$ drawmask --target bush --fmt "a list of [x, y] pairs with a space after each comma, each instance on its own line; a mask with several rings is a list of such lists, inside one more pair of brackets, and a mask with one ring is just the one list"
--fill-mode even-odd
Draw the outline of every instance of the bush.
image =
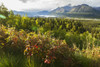
[[[72, 61], [73, 55], [74, 53], [72, 49], [68, 47], [68, 46], [64, 40], [54, 39], [56, 38], [51, 38], [51, 35], [50, 37], [49, 33], [44, 34], [46, 35], [38, 34], [37, 34], [33, 32], [27, 33], [23, 30], [17, 31], [13, 28], [6, 28], [3, 26], [1, 26], [2, 31], [1, 35], [6, 38], [1, 39], [3, 40], [2, 42], [5, 41], [3, 45], [1, 42], [2, 47], [4, 53], [6, 53], [5, 55], [9, 56], [10, 55], [14, 57], [15, 56], [20, 56], [25, 57], [23, 54], [22, 56], [23, 52], [26, 56], [29, 62], [28, 63], [30, 67], [32, 62], [33, 61], [38, 63], [35, 64], [42, 65], [44, 67], [50, 66], [54, 65], [54, 66], [58, 65], [58, 64], [55, 63], [59, 63], [59, 65], [59, 66], [63, 66], [64, 67], [67, 63], [69, 65], [67, 66], [72, 65], [73, 61], [73, 59]], [[8, 58], [7, 62], [9, 60]], [[70, 64], [69, 62], [70, 60]], [[63, 65], [64, 63], [65, 65]]]

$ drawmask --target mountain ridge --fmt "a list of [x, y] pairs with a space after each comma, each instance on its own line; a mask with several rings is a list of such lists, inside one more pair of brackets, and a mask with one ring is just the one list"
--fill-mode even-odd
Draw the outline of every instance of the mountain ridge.
[[26, 15], [26, 13], [28, 17], [32, 17], [42, 15], [53, 15], [61, 17], [77, 17], [90, 18], [99, 18], [100, 16], [100, 7], [93, 7], [86, 4], [83, 4], [75, 6], [71, 6], [71, 4], [68, 4], [68, 5], [60, 7], [58, 7], [56, 8], [51, 11], [46, 10], [38, 11], [30, 11], [32, 12], [28, 11], [27, 12], [23, 11], [13, 11], [15, 15], [16, 14], [20, 14], [22, 17], [22, 15]]
[[[82, 5], [72, 6], [68, 6], [60, 7], [58, 10], [58, 8], [52, 11], [51, 10], [51, 14], [54, 14], [60, 16], [61, 15], [62, 16], [75, 17], [86, 17], [91, 18], [95, 17], [93, 18], [97, 17], [96, 18], [100, 17], [100, 10], [99, 12], [100, 8], [95, 8], [90, 6], [86, 4], [80, 4]], [[62, 11], [62, 9], [63, 9], [63, 10]], [[67, 11], [66, 12], [66, 10], [67, 10]]]

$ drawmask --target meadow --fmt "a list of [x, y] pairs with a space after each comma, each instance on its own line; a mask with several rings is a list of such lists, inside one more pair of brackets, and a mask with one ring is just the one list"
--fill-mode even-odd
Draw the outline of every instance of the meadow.
[[6, 14], [6, 19], [4, 19], [0, 18], [0, 67], [100, 67], [100, 21], [92, 20], [83, 20], [77, 19], [79, 20], [74, 19], [60, 18], [48, 18], [36, 17], [32, 17], [30, 18], [26, 16], [14, 15], [14, 13], [12, 11], [8, 12], [8, 16], [6, 11], [6, 13], [2, 13], [5, 11], [1, 12], [3, 15]]

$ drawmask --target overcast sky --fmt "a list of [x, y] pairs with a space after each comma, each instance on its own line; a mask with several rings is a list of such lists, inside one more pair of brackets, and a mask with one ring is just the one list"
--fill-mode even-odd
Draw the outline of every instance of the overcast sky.
[[100, 4], [100, 0], [0, 0], [0, 5], [2, 3], [10, 10], [15, 10], [19, 11], [26, 10], [51, 10], [56, 8], [59, 7], [69, 4], [76, 5], [83, 4], [87, 4], [91, 6], [98, 6], [99, 8]]

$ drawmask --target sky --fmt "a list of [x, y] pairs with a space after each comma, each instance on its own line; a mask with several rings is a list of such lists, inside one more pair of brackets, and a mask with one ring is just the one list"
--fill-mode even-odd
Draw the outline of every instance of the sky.
[[100, 0], [0, 0], [0, 4], [3, 3], [8, 9], [9, 10], [23, 11], [30, 11], [31, 9], [31, 11], [35, 10], [33, 11], [38, 10], [50, 10], [54, 9], [58, 7], [64, 6], [70, 4], [73, 6], [75, 5], [86, 4], [87, 4], [94, 7], [94, 6], [99, 7], [100, 7]]

